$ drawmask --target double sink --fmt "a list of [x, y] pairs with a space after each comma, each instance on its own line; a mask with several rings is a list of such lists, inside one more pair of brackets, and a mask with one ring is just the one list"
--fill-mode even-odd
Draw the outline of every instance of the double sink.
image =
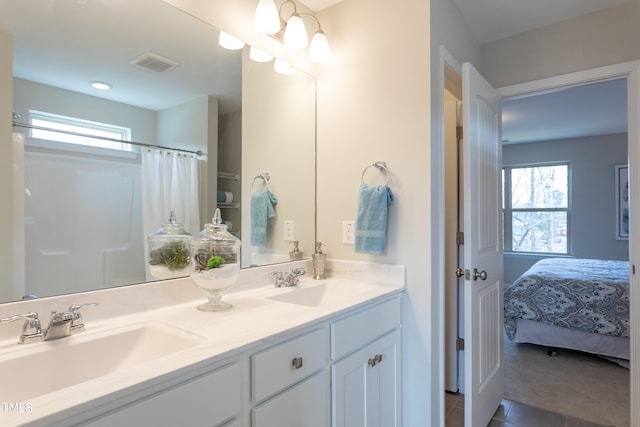
[[[98, 378], [125, 370], [205, 343], [208, 339], [161, 321], [149, 321], [101, 331], [91, 331], [91, 324], [87, 323], [87, 331], [81, 334], [45, 342], [8, 346], [0, 352], [0, 376], [7, 387], [0, 388], [0, 402], [22, 402]], [[296, 287], [260, 289], [256, 294], [256, 298], [308, 307], [320, 307], [338, 303], [348, 296], [366, 289], [364, 284], [343, 285], [338, 283], [318, 282], [308, 280]]]

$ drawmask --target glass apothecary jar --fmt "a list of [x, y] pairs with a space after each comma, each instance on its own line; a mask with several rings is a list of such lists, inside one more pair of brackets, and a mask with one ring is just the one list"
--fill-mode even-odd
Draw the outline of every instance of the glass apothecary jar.
[[222, 294], [237, 281], [240, 269], [240, 251], [241, 241], [227, 231], [227, 226], [222, 221], [220, 210], [216, 209], [212, 223], [207, 223], [199, 235], [192, 237], [189, 241], [189, 249], [192, 255], [194, 266], [194, 270], [190, 275], [193, 282], [207, 297], [209, 301], [205, 304], [198, 306], [199, 311], [219, 311], [229, 309], [231, 304], [221, 301]]
[[157, 280], [162, 280], [188, 276], [193, 270], [193, 261], [188, 246], [188, 242], [192, 235], [185, 231], [182, 225], [177, 222], [173, 210], [167, 223], [163, 224], [160, 229], [148, 235], [147, 239], [148, 245], [148, 262], [149, 272], [152, 277]]

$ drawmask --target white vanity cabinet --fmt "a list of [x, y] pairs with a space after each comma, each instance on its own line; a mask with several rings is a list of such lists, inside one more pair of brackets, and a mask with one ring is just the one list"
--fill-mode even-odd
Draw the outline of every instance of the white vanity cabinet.
[[328, 425], [329, 403], [328, 362], [329, 364], [328, 331], [327, 327], [323, 326], [251, 355], [251, 402], [259, 404], [251, 409], [251, 427], [287, 426], [324, 427]]
[[295, 324], [229, 353], [227, 357], [187, 369], [181, 376], [171, 375], [164, 379], [157, 377], [147, 383], [123, 390], [94, 404], [88, 403], [82, 408], [68, 407], [66, 418], [44, 419], [33, 425], [83, 425], [95, 427], [121, 425], [154, 426], [261, 427], [359, 427], [401, 427], [401, 294], [359, 305], [355, 308], [323, 315], [316, 320], [305, 324]]
[[370, 308], [334, 323], [331, 325], [332, 355], [336, 362], [331, 366], [332, 388], [332, 427], [401, 427], [401, 314], [400, 299], [396, 298]]
[[182, 425], [197, 426], [241, 426], [240, 422], [234, 418], [241, 416], [242, 402], [242, 376], [239, 362], [234, 362], [141, 399], [98, 418], [82, 424], [90, 427], [135, 426], [178, 426]]

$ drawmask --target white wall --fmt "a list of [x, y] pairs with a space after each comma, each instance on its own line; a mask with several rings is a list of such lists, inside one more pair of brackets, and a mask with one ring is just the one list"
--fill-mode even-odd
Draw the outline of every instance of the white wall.
[[82, 119], [132, 128], [131, 140], [146, 143], [154, 144], [157, 138], [156, 127], [156, 113], [153, 111], [95, 97], [34, 82], [26, 80], [14, 78], [14, 94], [13, 105], [16, 112], [22, 116], [19, 121], [29, 123], [29, 109], [33, 109]]
[[480, 70], [488, 81], [497, 87], [520, 83], [592, 68], [640, 59], [640, 0], [632, 0], [619, 6], [579, 17], [482, 46], [482, 65]]
[[[252, 264], [261, 264], [261, 258], [284, 257], [284, 262], [289, 260], [289, 253], [293, 248], [292, 242], [284, 240], [284, 220], [294, 221], [294, 240], [298, 240], [305, 257], [310, 257], [315, 244], [315, 176], [316, 110], [315, 106], [316, 82], [314, 78], [299, 71], [287, 76], [273, 71], [273, 62], [265, 63], [254, 62], [248, 58], [248, 49], [245, 49], [243, 61], [242, 93], [242, 202], [243, 210], [241, 227], [243, 231], [242, 266], [246, 267]], [[251, 201], [252, 191], [259, 192], [265, 188], [263, 181], [259, 179], [254, 182], [254, 177], [262, 173], [270, 173], [270, 189], [276, 197], [275, 217], [268, 221], [266, 246], [251, 246]]]
[[[429, 1], [403, 0], [391, 3], [365, 0], [348, 0], [323, 12], [319, 16], [332, 48], [333, 56], [330, 64], [323, 69], [318, 84], [318, 178], [317, 239], [327, 244], [328, 257], [405, 265], [407, 290], [403, 314], [403, 394], [404, 426], [436, 425], [431, 408], [432, 404], [438, 405], [439, 395], [432, 390], [438, 384], [433, 372], [437, 372], [437, 351], [431, 345], [434, 335], [430, 276], [431, 262], [431, 238], [430, 113], [430, 56]], [[387, 162], [391, 177], [389, 184], [396, 197], [395, 204], [389, 208], [387, 255], [354, 254], [354, 246], [341, 243], [342, 220], [355, 220], [359, 185], [363, 168], [377, 160]]]
[[[503, 162], [504, 166], [559, 161], [569, 161], [571, 170], [571, 255], [580, 258], [593, 258], [623, 260], [629, 260], [629, 247], [628, 240], [615, 240], [615, 200], [614, 165], [627, 164], [627, 133], [519, 144], [503, 145]], [[511, 256], [505, 253], [504, 271], [505, 283], [511, 283], [540, 257]]]

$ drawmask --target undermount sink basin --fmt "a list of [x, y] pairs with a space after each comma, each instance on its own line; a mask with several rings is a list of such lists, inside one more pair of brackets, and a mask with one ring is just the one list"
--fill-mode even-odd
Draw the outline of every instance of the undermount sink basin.
[[102, 333], [91, 334], [89, 331], [56, 340], [22, 345], [18, 350], [0, 356], [0, 375], [3, 385], [0, 389], [0, 402], [20, 402], [91, 380], [183, 350], [204, 342], [204, 338], [161, 323], [144, 323], [112, 330]]
[[268, 299], [299, 305], [308, 306], [318, 306], [332, 304], [341, 300], [356, 292], [361, 291], [361, 287], [353, 285], [347, 285], [341, 286], [337, 284], [328, 284], [326, 283], [312, 284], [305, 283], [305, 284], [288, 288], [281, 293], [268, 297]]

